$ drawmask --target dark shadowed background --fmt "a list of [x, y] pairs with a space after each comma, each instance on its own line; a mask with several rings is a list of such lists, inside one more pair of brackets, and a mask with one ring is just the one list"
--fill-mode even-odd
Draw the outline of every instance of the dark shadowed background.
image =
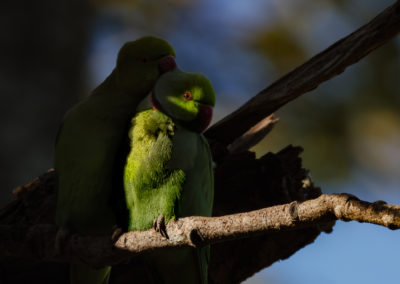
[[[216, 120], [231, 112], [282, 75], [366, 22], [395, 1], [353, 0], [254, 0], [250, 1], [236, 0], [171, 0], [101, 1], [59, 0], [17, 1], [5, 0], [0, 5], [0, 128], [1, 136], [0, 153], [1, 207], [12, 199], [12, 189], [29, 181], [52, 167], [54, 138], [65, 111], [85, 96], [111, 72], [119, 49], [124, 42], [146, 35], [162, 36], [176, 48], [178, 63], [183, 70], [205, 73], [211, 80], [217, 95]], [[400, 205], [400, 39], [397, 37], [339, 76], [286, 106], [276, 114], [282, 119], [271, 134], [254, 149], [259, 154], [280, 149], [289, 144], [304, 146], [303, 161], [314, 180], [326, 192], [349, 192], [369, 201], [381, 199]], [[302, 250], [288, 260], [276, 264], [253, 277], [246, 283], [395, 283], [398, 278], [399, 233], [372, 225], [352, 223], [338, 223], [332, 234], [320, 236], [315, 243]]]

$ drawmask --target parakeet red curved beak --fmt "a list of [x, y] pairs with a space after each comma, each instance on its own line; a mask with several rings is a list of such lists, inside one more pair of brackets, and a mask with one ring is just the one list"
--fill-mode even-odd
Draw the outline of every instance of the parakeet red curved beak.
[[198, 123], [195, 127], [195, 131], [196, 131], [200, 133], [204, 132], [211, 122], [212, 118], [213, 111], [213, 107], [212, 107], [208, 105], [200, 105], [198, 115], [196, 121]]
[[171, 55], [169, 55], [162, 58], [159, 63], [159, 67], [161, 74], [171, 71], [177, 68], [177, 63], [176, 65], [175, 58]]

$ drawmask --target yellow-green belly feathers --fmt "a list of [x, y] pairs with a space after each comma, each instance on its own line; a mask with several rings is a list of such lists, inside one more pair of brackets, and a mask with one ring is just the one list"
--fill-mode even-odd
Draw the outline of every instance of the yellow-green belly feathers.
[[[126, 199], [129, 215], [128, 230], [145, 230], [151, 228], [155, 219], [161, 215], [168, 221], [175, 218], [197, 215], [206, 216], [211, 216], [213, 199], [213, 176], [212, 159], [208, 144], [202, 134], [190, 131], [186, 129], [158, 110], [146, 110], [138, 113], [132, 121], [132, 127], [129, 134], [131, 141], [131, 148], [124, 171], [124, 182]], [[206, 283], [209, 248], [199, 249], [186, 248], [153, 252], [144, 257], [155, 272], [156, 281], [161, 280], [165, 283]]]

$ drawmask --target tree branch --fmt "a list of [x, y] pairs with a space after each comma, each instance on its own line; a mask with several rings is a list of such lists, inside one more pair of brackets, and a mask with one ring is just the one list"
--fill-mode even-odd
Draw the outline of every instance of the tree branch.
[[327, 194], [314, 199], [301, 202], [293, 202], [244, 213], [235, 214], [218, 217], [188, 217], [169, 222], [167, 226], [168, 239], [163, 238], [160, 234], [152, 230], [141, 232], [129, 232], [121, 236], [115, 244], [116, 247], [136, 254], [153, 248], [166, 247], [180, 247], [185, 246], [198, 247], [236, 239], [253, 237], [262, 234], [272, 233], [284, 230], [294, 230], [338, 220], [365, 222], [383, 226], [393, 229], [400, 229], [400, 206], [387, 204], [381, 201], [372, 203], [360, 200], [355, 196], [348, 194]]
[[229, 144], [261, 120], [271, 114], [285, 104], [301, 95], [306, 93], [316, 88], [323, 82], [341, 73], [349, 66], [357, 62], [375, 49], [379, 47], [395, 36], [400, 32], [400, 2], [398, 1], [386, 9], [368, 23], [315, 56], [280, 79], [262, 91], [237, 110], [232, 113], [212, 126], [205, 134], [208, 138], [219, 141], [225, 145]]
[[275, 125], [279, 120], [273, 113], [263, 119], [251, 128], [241, 136], [227, 146], [229, 153], [238, 153], [249, 150], [252, 147], [256, 145], [272, 130]]
[[78, 259], [94, 266], [100, 267], [120, 262], [128, 257], [132, 257], [150, 250], [161, 248], [198, 247], [237, 239], [246, 238], [283, 231], [300, 229], [337, 220], [366, 222], [384, 226], [393, 229], [400, 229], [400, 206], [386, 204], [382, 202], [368, 203], [348, 194], [330, 194], [302, 202], [293, 202], [248, 212], [216, 217], [188, 217], [168, 222], [166, 227], [169, 238], [165, 238], [159, 233], [152, 229], [145, 231], [133, 231], [122, 234], [113, 246], [110, 236], [88, 236], [72, 235], [66, 242], [61, 254], [57, 253], [54, 245], [57, 229], [56, 225], [36, 225], [28, 228], [13, 226], [0, 226], [0, 235], [4, 237], [0, 247], [2, 258], [13, 257], [26, 258], [38, 261], [51, 261], [64, 262]]

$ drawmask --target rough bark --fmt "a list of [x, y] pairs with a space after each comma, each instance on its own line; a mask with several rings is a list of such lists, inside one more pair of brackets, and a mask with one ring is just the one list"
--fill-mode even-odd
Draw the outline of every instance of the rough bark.
[[[27, 279], [39, 279], [49, 283], [59, 278], [68, 279], [68, 270], [65, 264], [52, 263], [57, 259], [57, 253], [54, 249], [54, 237], [57, 231], [54, 225], [55, 199], [54, 172], [50, 171], [30, 183], [13, 190], [16, 200], [0, 211], [0, 232], [3, 240], [21, 240], [7, 245], [5, 241], [0, 249], [6, 248], [0, 261], [3, 271], [3, 279], [14, 279], [10, 283], [26, 283]], [[301, 160], [298, 156], [301, 152], [302, 148], [289, 146], [276, 154], [270, 153], [257, 160], [252, 152], [228, 155], [216, 170], [216, 188], [214, 216], [219, 216], [258, 209], [295, 200], [304, 200], [318, 196], [320, 191], [312, 186], [304, 189], [302, 181], [307, 178], [307, 171], [301, 168]], [[260, 269], [280, 259], [286, 258], [305, 245], [313, 241], [321, 229], [315, 226], [300, 231], [286, 232], [262, 236], [251, 239], [241, 239], [213, 245], [211, 250], [210, 279], [212, 283], [229, 283], [242, 281]], [[73, 261], [85, 259], [95, 265], [105, 264], [101, 257], [91, 258], [91, 255], [102, 255], [110, 263], [126, 260], [113, 268], [112, 283], [126, 283], [127, 279], [136, 279], [138, 283], [146, 283], [146, 274], [141, 275], [143, 265], [138, 257], [128, 261], [122, 252], [116, 255], [114, 251], [105, 249], [100, 243], [105, 242], [111, 245], [110, 236], [105, 236], [96, 240], [85, 238], [79, 240], [78, 236], [73, 235], [63, 250], [64, 261]], [[244, 261], [246, 255], [251, 255], [252, 265]], [[265, 253], [260, 255], [260, 246]], [[249, 188], [255, 191], [249, 195]], [[24, 273], [15, 274], [16, 270]], [[248, 198], [242, 200], [247, 194]], [[244, 165], [247, 170], [243, 170]]]
[[[385, 226], [391, 229], [400, 229], [400, 206], [388, 205], [381, 201], [373, 203], [362, 201], [349, 194], [340, 194], [324, 195], [311, 199], [293, 202], [252, 211], [210, 218], [204, 217], [189, 217], [170, 222], [167, 226], [168, 239], [163, 238], [160, 234], [152, 230], [140, 232], [128, 232], [119, 237], [114, 246], [110, 235], [94, 237], [73, 235], [66, 239], [62, 251], [56, 251], [54, 243], [58, 228], [50, 217], [54, 216], [54, 176], [52, 171], [24, 187], [18, 188], [15, 192], [18, 199], [0, 212], [2, 244], [0, 244], [2, 268], [5, 272], [16, 271], [16, 265], [26, 273], [25, 265], [37, 273], [38, 267], [53, 266], [54, 270], [45, 274], [46, 278], [54, 273], [68, 277], [65, 265], [55, 263], [70, 261], [82, 261], [98, 268], [107, 264], [118, 264], [144, 252], [157, 248], [189, 246], [198, 247], [213, 243], [212, 250], [213, 255], [210, 270], [210, 283], [229, 283], [242, 281], [253, 269], [265, 267], [258, 261], [253, 261], [259, 257], [267, 258], [269, 262], [291, 256], [294, 244], [299, 248], [307, 244], [315, 238], [321, 230], [329, 230], [336, 220], [367, 222]], [[134, 258], [130, 265], [124, 264], [118, 266], [114, 269], [122, 271], [115, 274], [113, 283], [125, 283], [117, 279], [129, 279], [128, 274], [135, 272], [134, 278], [138, 280], [137, 271], [128, 268], [133, 266], [140, 267], [140, 260]], [[245, 258], [246, 263], [250, 261], [251, 265], [240, 266], [243, 256], [242, 249], [250, 245], [245, 241], [254, 242], [257, 247], [257, 251], [246, 250], [249, 258]], [[302, 190], [309, 193], [309, 197], [314, 197], [320, 193], [309, 183], [303, 181]], [[227, 207], [216, 206], [220, 213], [230, 211]], [[2, 279], [14, 279], [9, 274], [5, 273]], [[233, 262], [226, 254], [235, 256]], [[36, 201], [44, 201], [40, 205]], [[239, 253], [234, 248], [239, 247]], [[33, 214], [37, 211], [40, 215]], [[38, 277], [44, 278], [39, 273]]]
[[234, 153], [238, 153], [246, 151], [256, 145], [272, 130], [275, 125], [280, 119], [276, 117], [272, 114], [263, 119], [258, 123], [252, 127], [241, 136], [235, 140], [227, 146], [228, 151], [232, 154]]
[[[54, 225], [36, 225], [28, 227], [8, 226], [0, 226], [0, 233], [4, 238], [0, 248], [3, 252], [2, 258], [24, 258], [33, 261], [48, 261], [61, 262], [69, 260], [79, 259], [95, 267], [102, 267], [110, 264], [115, 265], [128, 256], [133, 257], [152, 250], [162, 248], [194, 247], [199, 248], [204, 246], [228, 241], [291, 230], [297, 230], [322, 224], [331, 223], [337, 220], [365, 222], [385, 226], [391, 229], [400, 229], [400, 206], [387, 204], [381, 201], [372, 203], [360, 200], [353, 195], [345, 194], [330, 194], [302, 202], [296, 201], [289, 203], [247, 212], [215, 217], [192, 216], [170, 221], [166, 226], [167, 237], [163, 236], [152, 228], [145, 231], [134, 231], [123, 233], [114, 243], [110, 235], [100, 236], [89, 236], [73, 235], [68, 238], [61, 252], [55, 250], [55, 241], [58, 228]], [[21, 246], [21, 244], [31, 244], [28, 246]], [[34, 250], [32, 244], [37, 244]], [[40, 250], [36, 249], [40, 243]]]

